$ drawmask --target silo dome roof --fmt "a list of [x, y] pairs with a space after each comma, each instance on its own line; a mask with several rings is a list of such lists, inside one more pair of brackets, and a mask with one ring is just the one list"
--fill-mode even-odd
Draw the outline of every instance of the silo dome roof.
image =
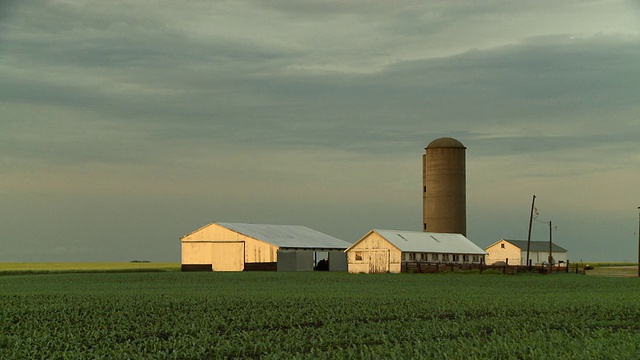
[[444, 138], [439, 138], [434, 140], [430, 143], [429, 144], [426, 149], [441, 148], [461, 148], [466, 149], [466, 147], [459, 141], [453, 138], [447, 137], [442, 137]]

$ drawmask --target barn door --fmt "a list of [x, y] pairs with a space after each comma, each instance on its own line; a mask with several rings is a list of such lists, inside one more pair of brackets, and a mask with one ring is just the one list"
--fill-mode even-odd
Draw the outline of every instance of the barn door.
[[388, 272], [390, 268], [389, 259], [389, 249], [382, 249], [380, 250], [375, 250], [369, 251], [369, 273], [384, 273]]
[[216, 271], [244, 271], [244, 242], [214, 242], [212, 248], [213, 270]]

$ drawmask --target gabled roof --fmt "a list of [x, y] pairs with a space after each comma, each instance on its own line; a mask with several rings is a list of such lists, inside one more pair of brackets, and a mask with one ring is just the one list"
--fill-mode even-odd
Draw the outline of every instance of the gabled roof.
[[[408, 231], [395, 230], [373, 229], [358, 242], [365, 238], [372, 232], [377, 233], [394, 246], [403, 252], [421, 252], [436, 253], [459, 254], [486, 255], [486, 252], [461, 234]], [[355, 246], [354, 243], [351, 247]]]
[[[549, 241], [530, 241], [529, 250], [533, 252], [549, 252]], [[521, 249], [522, 250], [526, 251], [527, 247], [527, 240], [514, 240], [502, 239], [505, 241]], [[552, 252], [567, 252], [567, 250], [559, 246], [552, 242]]]
[[233, 231], [271, 244], [283, 248], [316, 249], [343, 250], [350, 246], [351, 243], [303, 226], [290, 225], [252, 224], [240, 223], [215, 223]]

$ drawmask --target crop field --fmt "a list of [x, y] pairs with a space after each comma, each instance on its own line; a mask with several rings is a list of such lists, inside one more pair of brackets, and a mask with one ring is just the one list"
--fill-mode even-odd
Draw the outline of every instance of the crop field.
[[0, 359], [121, 359], [203, 359], [234, 358], [274, 359], [292, 358], [311, 359], [337, 358], [366, 359], [432, 358], [437, 359], [530, 359], [553, 358], [592, 359], [631, 359], [640, 355], [640, 279], [561, 274], [539, 275], [441, 274], [434, 275], [406, 274], [357, 275], [342, 273], [279, 273], [275, 272], [213, 273], [186, 273], [170, 271], [141, 273], [61, 273], [0, 276]]

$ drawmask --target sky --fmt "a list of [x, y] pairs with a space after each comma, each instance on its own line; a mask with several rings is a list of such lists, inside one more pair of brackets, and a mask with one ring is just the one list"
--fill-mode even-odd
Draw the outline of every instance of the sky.
[[431, 140], [452, 136], [467, 146], [467, 237], [483, 248], [503, 238], [526, 240], [533, 194], [538, 214], [532, 229], [532, 240], [549, 241], [549, 221], [553, 222], [553, 241], [569, 250], [569, 261], [637, 261], [640, 192], [640, 6], [636, 1], [541, 0], [537, 1], [287, 1], [139, 1], [0, 1], [0, 261], [180, 261], [180, 237], [212, 222], [231, 222], [303, 225], [353, 243], [373, 228], [422, 231], [422, 153]]

